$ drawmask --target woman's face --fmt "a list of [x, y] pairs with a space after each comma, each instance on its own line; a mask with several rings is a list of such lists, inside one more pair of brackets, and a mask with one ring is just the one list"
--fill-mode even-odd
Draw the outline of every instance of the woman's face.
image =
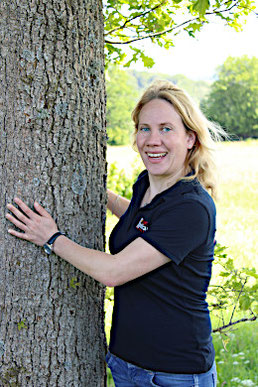
[[162, 99], [154, 99], [144, 105], [139, 115], [139, 121], [138, 130], [136, 136], [136, 142], [139, 152], [147, 170], [152, 176], [163, 176], [179, 178], [185, 176], [185, 160], [189, 149], [192, 148], [195, 142], [195, 133], [191, 131], [187, 132], [180, 116], [175, 109], [172, 104]]

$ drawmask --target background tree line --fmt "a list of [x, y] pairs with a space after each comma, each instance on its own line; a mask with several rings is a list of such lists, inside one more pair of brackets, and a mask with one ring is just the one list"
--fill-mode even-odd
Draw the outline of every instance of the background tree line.
[[212, 83], [205, 81], [194, 81], [181, 74], [172, 76], [164, 74], [145, 72], [140, 72], [133, 70], [122, 70], [116, 66], [110, 67], [107, 71], [107, 131], [110, 145], [124, 145], [129, 143], [130, 139], [130, 133], [132, 133], [131, 112], [139, 96], [147, 86], [156, 79], [165, 79], [173, 82], [187, 91], [201, 107], [204, 112], [212, 121], [216, 121], [232, 135], [232, 139], [245, 139], [249, 137], [258, 138], [258, 58], [254, 57], [243, 56], [241, 57], [230, 57], [216, 70], [215, 79]]

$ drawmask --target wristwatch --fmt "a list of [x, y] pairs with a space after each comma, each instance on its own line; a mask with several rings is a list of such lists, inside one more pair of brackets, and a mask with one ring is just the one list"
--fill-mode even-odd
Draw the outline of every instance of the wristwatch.
[[57, 238], [61, 235], [65, 235], [65, 234], [59, 231], [57, 232], [53, 235], [51, 237], [43, 246], [45, 253], [49, 255], [52, 253], [53, 244]]

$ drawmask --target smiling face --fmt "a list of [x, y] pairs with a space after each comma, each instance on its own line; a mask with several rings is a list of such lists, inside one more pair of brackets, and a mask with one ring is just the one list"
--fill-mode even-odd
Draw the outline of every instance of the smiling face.
[[186, 175], [185, 162], [188, 150], [192, 148], [195, 142], [195, 133], [191, 131], [187, 131], [180, 116], [175, 109], [172, 104], [165, 100], [161, 99], [154, 99], [144, 105], [140, 112], [138, 130], [136, 136], [136, 143], [143, 162], [150, 175], [175, 179], [178, 179]]

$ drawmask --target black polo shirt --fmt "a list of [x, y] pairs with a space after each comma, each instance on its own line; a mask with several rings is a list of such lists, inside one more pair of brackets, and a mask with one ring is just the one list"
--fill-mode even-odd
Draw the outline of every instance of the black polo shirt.
[[137, 238], [141, 237], [172, 260], [155, 270], [125, 284], [114, 288], [114, 305], [110, 345], [110, 351], [124, 360], [146, 369], [163, 372], [190, 374], [208, 372], [214, 360], [214, 351], [211, 335], [211, 326], [206, 296], [207, 289], [210, 281], [214, 249], [215, 221], [215, 206], [211, 197], [196, 179], [192, 181], [180, 181], [168, 189], [155, 196], [151, 203], [140, 209], [140, 204], [144, 194], [149, 185], [148, 172], [143, 170], [133, 188], [133, 196], [128, 209], [115, 227], [110, 237], [110, 254], [116, 254]]

